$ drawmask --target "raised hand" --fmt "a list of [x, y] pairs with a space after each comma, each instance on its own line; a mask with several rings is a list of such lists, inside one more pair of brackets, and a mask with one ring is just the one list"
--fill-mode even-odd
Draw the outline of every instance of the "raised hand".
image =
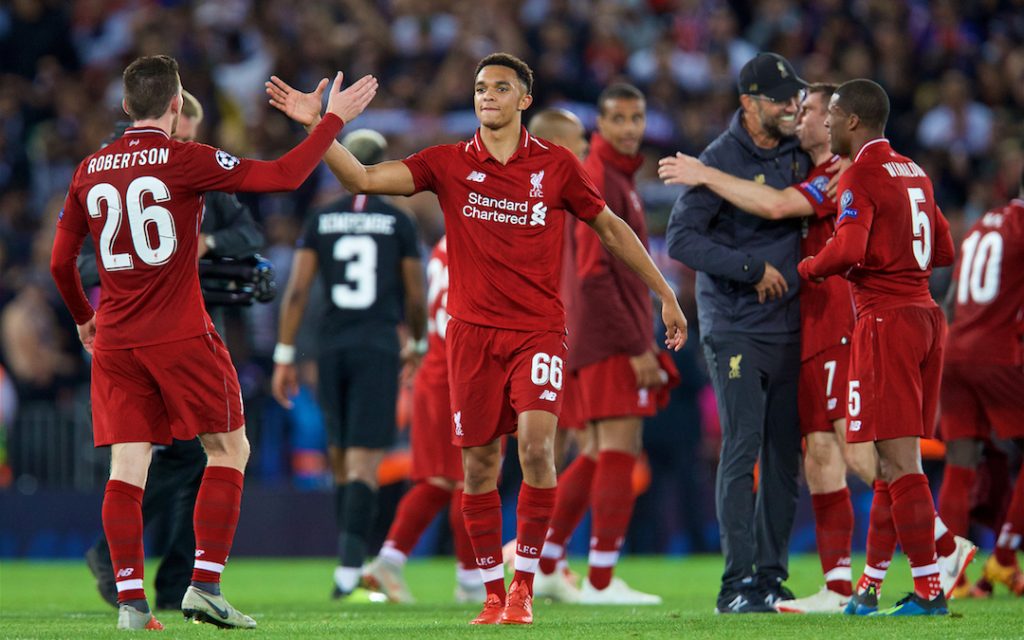
[[270, 104], [295, 121], [304, 126], [313, 126], [319, 121], [322, 102], [322, 96], [328, 85], [328, 79], [322, 79], [314, 91], [309, 93], [304, 93], [295, 89], [276, 76], [271, 76], [270, 80], [265, 85]]
[[378, 86], [377, 80], [372, 76], [368, 75], [361, 78], [342, 92], [341, 87], [344, 76], [340, 71], [336, 76], [330, 90], [327, 107], [327, 112], [336, 114], [346, 123], [350, 122], [360, 114], [374, 97]]
[[678, 184], [690, 186], [700, 186], [706, 181], [702, 173], [706, 166], [697, 158], [677, 152], [676, 156], [671, 156], [659, 159], [658, 176], [666, 184]]

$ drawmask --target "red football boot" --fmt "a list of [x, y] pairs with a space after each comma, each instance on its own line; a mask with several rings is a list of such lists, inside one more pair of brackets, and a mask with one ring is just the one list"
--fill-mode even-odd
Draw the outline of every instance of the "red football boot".
[[509, 590], [504, 610], [500, 617], [500, 624], [532, 624], [533, 620], [532, 611], [532, 595], [525, 584], [517, 581], [512, 583]]
[[483, 610], [470, 624], [478, 625], [493, 624], [498, 624], [505, 609], [505, 605], [497, 594], [492, 593], [487, 595]]

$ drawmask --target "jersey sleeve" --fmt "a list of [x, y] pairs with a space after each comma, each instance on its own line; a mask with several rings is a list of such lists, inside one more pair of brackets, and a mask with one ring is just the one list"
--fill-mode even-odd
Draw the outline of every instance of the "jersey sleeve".
[[812, 175], [806, 180], [793, 186], [807, 201], [811, 206], [814, 216], [818, 218], [826, 218], [836, 214], [836, 201], [827, 195], [827, 186], [830, 179], [824, 175]]
[[565, 209], [581, 220], [590, 221], [596, 218], [607, 206], [605, 201], [588, 175], [581, 162], [569, 150], [563, 150], [566, 168], [566, 176], [562, 195]]
[[445, 156], [450, 152], [451, 147], [447, 145], [440, 145], [430, 147], [409, 156], [401, 161], [409, 168], [413, 176], [416, 194], [422, 191], [431, 191], [436, 193], [439, 176], [434, 171], [448, 166]]
[[253, 161], [236, 157], [225, 151], [200, 143], [184, 143], [178, 152], [182, 156], [180, 164], [191, 186], [199, 192], [214, 191], [221, 191], [232, 193], [239, 191], [245, 177], [251, 169]]
[[874, 203], [868, 194], [871, 180], [869, 175], [859, 175], [851, 168], [840, 179], [838, 189], [840, 196], [836, 231], [832, 241], [827, 244], [821, 252], [812, 258], [802, 261], [798, 266], [798, 273], [805, 278], [821, 278], [844, 273], [863, 260], [866, 253], [875, 207]]
[[420, 259], [421, 253], [417, 235], [417, 229], [414, 220], [408, 215], [400, 211], [396, 211], [396, 232], [399, 248], [399, 254], [400, 258], [413, 258]]

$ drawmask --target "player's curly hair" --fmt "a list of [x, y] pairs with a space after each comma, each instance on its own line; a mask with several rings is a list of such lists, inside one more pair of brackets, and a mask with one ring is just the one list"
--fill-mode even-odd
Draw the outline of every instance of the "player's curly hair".
[[125, 104], [128, 115], [134, 120], [140, 120], [158, 118], [163, 115], [174, 96], [178, 93], [180, 86], [178, 64], [174, 58], [164, 55], [139, 57], [124, 70], [123, 79]]
[[479, 74], [482, 68], [493, 65], [502, 66], [509, 68], [513, 70], [524, 87], [526, 94], [531, 95], [534, 76], [533, 71], [526, 62], [511, 54], [499, 52], [490, 54], [481, 59], [475, 70], [474, 77]]

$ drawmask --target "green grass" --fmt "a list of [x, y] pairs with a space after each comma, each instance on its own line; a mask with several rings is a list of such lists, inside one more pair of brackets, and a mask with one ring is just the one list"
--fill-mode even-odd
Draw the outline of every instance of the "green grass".
[[[732, 638], [739, 640], [824, 638], [864, 640], [930, 638], [1024, 638], [1024, 600], [1010, 597], [1003, 588], [989, 601], [955, 601], [951, 607], [955, 615], [946, 618], [870, 619], [835, 616], [717, 616], [712, 613], [721, 567], [721, 558], [628, 558], [617, 573], [637, 588], [661, 594], [666, 604], [658, 607], [588, 607], [536, 603], [533, 628], [470, 627], [466, 624], [479, 608], [452, 604], [453, 564], [451, 560], [411, 561], [406, 574], [419, 604], [407, 606], [338, 603], [328, 599], [333, 563], [330, 559], [237, 559], [229, 563], [224, 590], [230, 601], [255, 618], [261, 626], [253, 632], [229, 632], [259, 638], [403, 638], [407, 640], [528, 635], [532, 638]], [[99, 599], [84, 562], [15, 562], [0, 562], [0, 638], [117, 638], [115, 612]], [[800, 597], [820, 587], [820, 567], [815, 556], [794, 557], [790, 585]], [[188, 625], [176, 612], [157, 612], [166, 626], [165, 638], [222, 638], [225, 632], [206, 625]], [[883, 606], [891, 603], [910, 587], [909, 571], [904, 561], [895, 562], [883, 596]], [[572, 563], [579, 570], [584, 563], [578, 559]], [[980, 560], [972, 569], [979, 573]]]

